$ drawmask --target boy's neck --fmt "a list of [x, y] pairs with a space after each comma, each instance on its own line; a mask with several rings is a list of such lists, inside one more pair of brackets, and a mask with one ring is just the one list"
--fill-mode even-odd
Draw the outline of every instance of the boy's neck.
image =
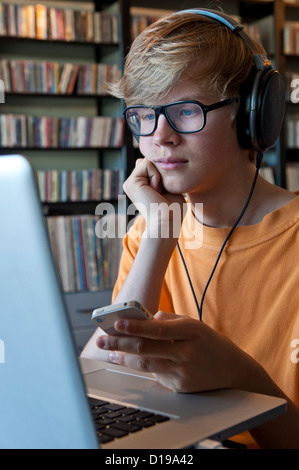
[[[253, 170], [250, 184], [238, 185], [235, 187], [227, 187], [225, 191], [220, 191], [202, 195], [201, 201], [197, 200], [193, 195], [188, 195], [188, 199], [192, 205], [194, 215], [199, 222], [207, 226], [217, 228], [232, 227], [241, 213], [249, 195], [250, 189], [253, 182], [254, 174]], [[292, 199], [296, 197], [296, 195], [269, 183], [259, 176], [250, 202], [242, 218], [239, 223], [239, 226], [253, 225], [259, 223], [265, 215], [281, 207]], [[203, 202], [203, 211], [199, 214], [196, 210], [195, 202]]]

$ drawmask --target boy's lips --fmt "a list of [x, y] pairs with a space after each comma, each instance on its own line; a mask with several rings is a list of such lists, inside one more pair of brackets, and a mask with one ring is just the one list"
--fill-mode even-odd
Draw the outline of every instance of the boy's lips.
[[155, 159], [155, 163], [158, 167], [159, 168], [165, 170], [170, 170], [179, 169], [183, 167], [187, 162], [187, 160], [185, 160], [177, 158], [170, 157], [168, 158], [160, 158], [156, 160]]

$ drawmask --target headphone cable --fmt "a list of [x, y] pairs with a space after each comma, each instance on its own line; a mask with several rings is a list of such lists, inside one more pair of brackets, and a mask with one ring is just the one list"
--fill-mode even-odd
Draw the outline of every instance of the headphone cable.
[[177, 245], [178, 249], [186, 272], [191, 290], [195, 301], [200, 321], [202, 321], [202, 316], [203, 304], [206, 293], [215, 271], [221, 256], [226, 245], [228, 240], [239, 223], [243, 216], [248, 206], [255, 188], [256, 183], [257, 179], [263, 156], [263, 153], [258, 152], [257, 156], [256, 165], [256, 170], [255, 175], [250, 191], [249, 195], [245, 204], [238, 218], [226, 237], [219, 252], [213, 268], [205, 287], [202, 296], [201, 301], [199, 306], [195, 293], [185, 261], [178, 242]]

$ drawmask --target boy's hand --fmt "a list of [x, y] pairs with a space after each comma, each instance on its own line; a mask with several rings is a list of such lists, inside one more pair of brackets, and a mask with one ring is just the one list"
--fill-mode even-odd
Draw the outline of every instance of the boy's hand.
[[228, 387], [241, 387], [247, 365], [251, 364], [252, 359], [227, 338], [206, 325], [200, 321], [163, 312], [158, 312], [153, 321], [123, 320], [116, 322], [115, 326], [124, 336], [99, 337], [97, 341], [98, 347], [112, 351], [110, 357], [112, 362], [138, 370], [153, 373], [161, 384], [176, 392], [196, 392]]
[[184, 211], [185, 207], [183, 194], [171, 194], [164, 191], [160, 173], [152, 163], [145, 158], [136, 160], [136, 166], [132, 173], [125, 182], [123, 186], [125, 192], [137, 209], [147, 222], [147, 235], [159, 237], [163, 233], [167, 234], [170, 238], [179, 236], [181, 226], [184, 216]]

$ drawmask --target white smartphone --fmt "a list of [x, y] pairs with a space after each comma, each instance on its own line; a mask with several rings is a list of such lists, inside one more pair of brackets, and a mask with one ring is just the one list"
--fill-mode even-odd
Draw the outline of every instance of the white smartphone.
[[119, 319], [153, 319], [153, 315], [144, 308], [139, 302], [135, 301], [130, 301], [122, 303], [111, 305], [95, 309], [92, 314], [92, 319], [96, 324], [99, 327], [103, 330], [109, 335], [120, 335], [120, 333], [115, 330], [114, 325], [115, 321]]

